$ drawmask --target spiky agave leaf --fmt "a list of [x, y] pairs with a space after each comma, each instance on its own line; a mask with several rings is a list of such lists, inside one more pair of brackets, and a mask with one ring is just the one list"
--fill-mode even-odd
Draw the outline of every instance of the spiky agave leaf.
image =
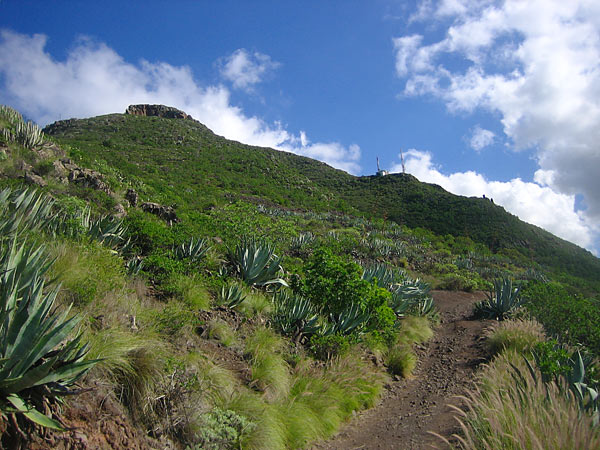
[[237, 284], [232, 284], [227, 287], [223, 286], [220, 293], [219, 302], [222, 305], [224, 305], [230, 308], [234, 308], [241, 304], [246, 298], [246, 296], [241, 286]]
[[49, 267], [42, 248], [34, 249], [16, 245], [16, 237], [9, 246], [3, 246], [0, 262], [0, 408], [2, 413], [20, 414], [43, 426], [54, 426], [52, 420], [35, 411], [31, 405], [41, 403], [46, 396], [62, 395], [69, 392], [69, 387], [97, 362], [85, 361], [86, 347], [80, 345], [81, 335], [69, 340], [67, 339], [79, 322], [79, 317], [68, 317], [69, 309], [58, 315], [53, 309], [59, 287], [49, 290], [45, 289], [44, 274]]
[[396, 269], [391, 268], [385, 264], [377, 263], [366, 267], [363, 272], [362, 278], [367, 281], [371, 282], [375, 279], [377, 280], [378, 286], [385, 288], [389, 288], [398, 280], [403, 278], [403, 274]]
[[206, 253], [210, 250], [210, 246], [207, 239], [197, 239], [191, 238], [189, 241], [178, 246], [174, 249], [174, 253], [177, 259], [189, 259], [193, 261], [198, 261], [203, 258]]
[[486, 293], [487, 299], [475, 304], [475, 315], [481, 317], [498, 320], [503, 320], [507, 318], [513, 313], [515, 309], [522, 305], [522, 300], [520, 296], [520, 292], [521, 286], [514, 284], [510, 278], [504, 278], [493, 280], [494, 290]]
[[283, 334], [290, 337], [294, 340], [299, 342], [318, 332], [320, 328], [318, 321], [319, 317], [316, 310], [309, 300], [295, 294], [291, 294], [287, 291], [280, 291], [274, 295], [274, 301], [275, 309], [272, 318], [272, 325]]
[[10, 188], [6, 188], [0, 192], [0, 238], [14, 235], [19, 230], [27, 230], [46, 229], [48, 225], [54, 216], [52, 209], [54, 202], [49, 196], [41, 192], [27, 188], [14, 190]]
[[243, 281], [250, 286], [262, 286], [271, 285], [288, 286], [285, 281], [277, 276], [281, 269], [281, 264], [282, 257], [277, 257], [274, 253], [274, 249], [272, 245], [265, 242], [252, 239], [245, 238], [235, 247], [234, 251], [229, 251], [229, 259], [232, 264]]
[[336, 315], [330, 314], [330, 321], [332, 325], [324, 334], [336, 334], [347, 335], [356, 332], [360, 332], [371, 316], [368, 312], [364, 312], [358, 304], [353, 303]]

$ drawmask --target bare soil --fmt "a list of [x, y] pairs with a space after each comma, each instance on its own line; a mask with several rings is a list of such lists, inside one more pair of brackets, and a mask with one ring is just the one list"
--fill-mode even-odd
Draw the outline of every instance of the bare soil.
[[474, 372], [479, 364], [485, 361], [487, 355], [481, 339], [484, 330], [492, 322], [469, 320], [475, 302], [484, 298], [484, 293], [434, 291], [433, 296], [441, 316], [441, 322], [432, 339], [426, 344], [417, 348], [419, 362], [412, 378], [393, 381], [388, 385], [379, 406], [356, 415], [333, 439], [313, 446], [313, 450], [392, 449], [419, 449], [448, 448], [443, 441], [428, 432], [434, 432], [454, 442], [452, 435], [460, 431], [453, 411], [448, 405], [461, 405], [457, 395], [461, 395], [472, 385]]

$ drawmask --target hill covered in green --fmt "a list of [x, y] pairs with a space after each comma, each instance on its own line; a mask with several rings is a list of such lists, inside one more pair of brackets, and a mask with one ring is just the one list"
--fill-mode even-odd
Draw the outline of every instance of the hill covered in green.
[[380, 218], [413, 228], [422, 228], [442, 236], [465, 237], [484, 245], [494, 253], [499, 253], [524, 262], [537, 263], [557, 274], [566, 273], [568, 277], [583, 278], [593, 283], [600, 282], [600, 260], [587, 251], [540, 228], [526, 223], [486, 199], [456, 196], [435, 185], [420, 182], [409, 174], [394, 174], [382, 177], [372, 176], [356, 177], [315, 160], [285, 152], [242, 144], [216, 135], [202, 124], [189, 118], [173, 118], [127, 114], [111, 114], [88, 119], [60, 121], [47, 127], [44, 131], [69, 150], [69, 154], [81, 164], [95, 168], [108, 176], [108, 182], [118, 189], [122, 182], [136, 189], [143, 199], [177, 206], [178, 212], [184, 215], [239, 199], [254, 203], [271, 204], [286, 208], [318, 212], [333, 211], [369, 218]]

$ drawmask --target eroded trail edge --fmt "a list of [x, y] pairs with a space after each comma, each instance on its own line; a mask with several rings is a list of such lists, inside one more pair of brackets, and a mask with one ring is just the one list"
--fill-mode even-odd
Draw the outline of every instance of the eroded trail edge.
[[447, 438], [459, 430], [452, 411], [448, 404], [458, 404], [455, 396], [463, 394], [472, 384], [476, 368], [484, 359], [486, 354], [481, 341], [482, 332], [491, 322], [468, 320], [475, 302], [484, 298], [484, 293], [434, 291], [433, 296], [441, 316], [441, 324], [436, 328], [434, 337], [428, 343], [417, 348], [419, 362], [412, 378], [390, 382], [381, 401], [376, 407], [358, 414], [333, 439], [316, 445], [313, 449], [341, 450], [358, 449], [426, 449], [447, 447], [443, 442], [427, 431], [432, 431]]

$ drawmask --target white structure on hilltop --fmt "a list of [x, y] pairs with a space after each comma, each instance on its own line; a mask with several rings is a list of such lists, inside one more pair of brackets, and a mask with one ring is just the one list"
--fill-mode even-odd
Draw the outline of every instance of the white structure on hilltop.
[[379, 161], [378, 157], [376, 158], [377, 162], [377, 169], [376, 176], [385, 176], [389, 174], [389, 172], [385, 170], [381, 170], [380, 168]]

